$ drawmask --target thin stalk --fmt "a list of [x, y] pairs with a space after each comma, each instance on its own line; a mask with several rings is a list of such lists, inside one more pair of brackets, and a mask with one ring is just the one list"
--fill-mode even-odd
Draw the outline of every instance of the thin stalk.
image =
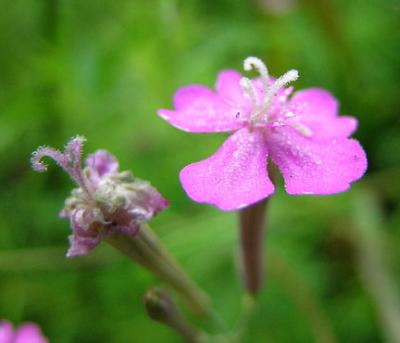
[[[264, 230], [266, 218], [266, 208], [270, 198], [267, 198], [243, 209], [239, 212], [240, 234], [240, 251], [243, 283], [248, 294], [254, 297], [258, 294], [263, 284], [264, 268], [264, 254], [263, 250], [264, 246]], [[267, 164], [268, 173], [272, 182], [276, 187], [279, 176], [279, 172], [278, 169], [271, 159]]]
[[178, 292], [195, 313], [202, 314], [208, 314], [210, 305], [208, 297], [192, 280], [179, 265], [176, 260], [171, 257], [162, 243], [152, 232], [147, 225], [143, 225], [140, 230], [137, 237], [133, 238], [121, 233], [113, 233], [105, 238], [108, 243], [137, 263], [138, 263], [166, 282]]
[[242, 265], [242, 275], [245, 288], [251, 295], [255, 296], [261, 289], [263, 282], [263, 242], [266, 206], [269, 199], [265, 199], [251, 206], [242, 209], [239, 214], [240, 224], [240, 245]]
[[362, 190], [356, 195], [354, 203], [353, 220], [354, 222], [352, 236], [353, 242], [356, 248], [358, 269], [363, 283], [373, 302], [376, 309], [377, 315], [382, 327], [382, 332], [385, 337], [385, 341], [389, 343], [396, 343], [400, 342], [400, 329], [399, 325], [400, 317], [400, 301], [399, 292], [394, 275], [387, 262], [387, 253], [385, 250], [385, 238], [382, 233], [383, 217], [378, 201], [376, 199], [375, 194], [367, 190]]

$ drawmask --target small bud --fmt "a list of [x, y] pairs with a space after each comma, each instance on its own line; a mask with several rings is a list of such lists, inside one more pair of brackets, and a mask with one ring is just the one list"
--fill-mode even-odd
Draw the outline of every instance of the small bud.
[[154, 288], [147, 291], [144, 297], [144, 303], [146, 311], [150, 318], [156, 321], [168, 324], [174, 321], [174, 318], [178, 315], [177, 308], [168, 294], [165, 290], [158, 288]]
[[165, 290], [158, 288], [148, 290], [144, 297], [144, 303], [147, 313], [151, 319], [166, 325], [172, 328], [186, 339], [187, 342], [195, 343], [200, 342], [202, 334], [200, 332], [187, 322], [174, 303], [172, 299]]

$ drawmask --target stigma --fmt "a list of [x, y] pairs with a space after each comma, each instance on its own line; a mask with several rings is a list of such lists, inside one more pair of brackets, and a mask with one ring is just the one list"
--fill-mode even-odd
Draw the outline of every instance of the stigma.
[[311, 129], [300, 123], [297, 119], [295, 115], [290, 119], [284, 114], [286, 106], [287, 97], [291, 93], [291, 89], [284, 93], [282, 103], [282, 107], [277, 115], [273, 109], [274, 101], [281, 88], [292, 82], [296, 81], [299, 77], [298, 71], [294, 69], [288, 71], [274, 81], [270, 76], [267, 68], [262, 60], [256, 57], [251, 56], [244, 59], [243, 67], [245, 71], [250, 71], [254, 68], [259, 74], [259, 80], [261, 83], [254, 83], [258, 81], [245, 77], [240, 78], [240, 83], [245, 97], [250, 100], [252, 109], [248, 121], [250, 129], [257, 127], [275, 127], [284, 125], [288, 125], [294, 128], [301, 134], [308, 137], [312, 135]]

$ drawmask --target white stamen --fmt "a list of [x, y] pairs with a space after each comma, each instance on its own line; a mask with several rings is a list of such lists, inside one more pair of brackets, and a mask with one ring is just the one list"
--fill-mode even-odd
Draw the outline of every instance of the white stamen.
[[268, 70], [266, 66], [261, 59], [251, 56], [245, 59], [243, 65], [245, 71], [250, 71], [254, 68], [255, 69], [259, 72], [264, 88], [267, 89], [268, 88], [269, 76]]
[[240, 80], [240, 84], [244, 91], [249, 97], [251, 101], [254, 108], [258, 107], [259, 101], [256, 90], [254, 85], [250, 79], [245, 77], [242, 77]]
[[[290, 70], [284, 74], [271, 84], [267, 67], [262, 60], [251, 55], [244, 60], [243, 65], [245, 71], [257, 70], [260, 75], [259, 79], [262, 83], [262, 88], [260, 91], [265, 94], [263, 99], [260, 99], [261, 95], [252, 80], [246, 77], [242, 77], [240, 80], [240, 84], [245, 94], [251, 101], [253, 106], [250, 117], [250, 127], [264, 125], [269, 122], [271, 114], [271, 107], [275, 97], [280, 89], [282, 88], [283, 92], [278, 100], [281, 104], [285, 103], [288, 96], [292, 92], [292, 88], [284, 89], [285, 85], [298, 79], [299, 75], [298, 70]], [[312, 135], [311, 129], [299, 123], [289, 124], [301, 134], [308, 137]], [[289, 112], [283, 115], [287, 118], [295, 117], [294, 112]]]
[[298, 71], [293, 69], [287, 72], [276, 80], [273, 85], [269, 87], [266, 91], [266, 93], [262, 110], [263, 111], [267, 110], [270, 106], [272, 102], [273, 98], [281, 87], [285, 86], [285, 85], [298, 79], [299, 75]]

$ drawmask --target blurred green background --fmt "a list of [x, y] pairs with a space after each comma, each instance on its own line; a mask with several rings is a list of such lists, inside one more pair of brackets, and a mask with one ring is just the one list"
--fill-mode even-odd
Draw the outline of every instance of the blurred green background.
[[[279, 190], [271, 201], [268, 214], [267, 257], [267, 282], [244, 342], [400, 342], [400, 181], [400, 32], [398, 28], [400, 5], [399, 0], [261, 0], [257, 1], [213, 0], [115, 0], [2, 0], [0, 18], [0, 318], [7, 318], [17, 324], [27, 320], [39, 323], [52, 343], [137, 342], [181, 342], [174, 332], [151, 321], [144, 314], [142, 296], [149, 287], [161, 284], [158, 280], [103, 244], [88, 257], [65, 260], [69, 224], [56, 216], [72, 186], [68, 177], [52, 164], [47, 173], [40, 176], [29, 168], [30, 153], [40, 145], [63, 146], [72, 135], [81, 134], [88, 139], [85, 152], [105, 147], [119, 157], [122, 169], [130, 169], [139, 177], [150, 180], [170, 201], [171, 207], [152, 221], [152, 226], [197, 282], [209, 292], [228, 329], [238, 320], [242, 300], [236, 260], [237, 234], [235, 213], [222, 213], [208, 206], [192, 203], [185, 195], [178, 181], [178, 171], [188, 163], [202, 159], [213, 153], [225, 138], [224, 134], [194, 135], [174, 129], [156, 115], [156, 109], [172, 107], [172, 94], [178, 87], [191, 83], [214, 84], [218, 71], [225, 68], [241, 69], [242, 60], [249, 55], [261, 56], [275, 76], [295, 67], [302, 76], [295, 84], [296, 89], [317, 86], [331, 90], [341, 101], [341, 113], [355, 115], [360, 123], [356, 136], [368, 152], [369, 168], [366, 176], [345, 194], [323, 197], [292, 197]], [[211, 324], [192, 318], [197, 322], [213, 330]]]

